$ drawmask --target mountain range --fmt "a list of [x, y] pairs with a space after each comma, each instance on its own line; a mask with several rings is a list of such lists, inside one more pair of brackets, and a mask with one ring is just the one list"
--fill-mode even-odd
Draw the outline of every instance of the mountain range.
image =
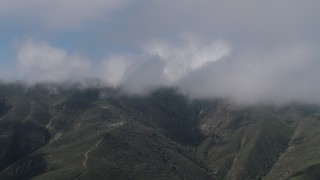
[[42, 84], [27, 86], [21, 83], [0, 83], [0, 179], [6, 180], [27, 179], [42, 180], [109, 179], [190, 179], [194, 180], [219, 179], [235, 180], [248, 179], [264, 179], [268, 180], [285, 179], [320, 179], [320, 106], [311, 104], [293, 103], [282, 105], [239, 105], [224, 99], [192, 99], [173, 88], [160, 88], [142, 96], [124, 94], [117, 89], [99, 87], [81, 88], [76, 86], [66, 87], [62, 85]]

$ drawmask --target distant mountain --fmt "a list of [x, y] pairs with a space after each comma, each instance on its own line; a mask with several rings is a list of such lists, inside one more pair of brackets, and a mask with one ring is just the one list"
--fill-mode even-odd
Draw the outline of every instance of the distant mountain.
[[223, 100], [209, 100], [205, 99], [191, 100], [172, 89], [159, 89], [146, 96], [129, 96], [121, 95], [117, 90], [105, 88], [82, 88], [71, 87], [65, 88], [58, 85], [37, 85], [30, 87], [17, 84], [0, 84], [0, 180], [15, 179], [55, 179], [59, 180], [86, 179], [190, 179], [198, 180], [207, 179], [228, 179], [232, 180], [243, 179], [320, 179], [320, 107], [315, 105], [292, 104], [284, 106], [244, 106], [234, 105]]

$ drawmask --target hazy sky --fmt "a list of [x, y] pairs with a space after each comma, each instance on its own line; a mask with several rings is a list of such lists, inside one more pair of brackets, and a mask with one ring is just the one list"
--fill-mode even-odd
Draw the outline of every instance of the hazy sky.
[[144, 93], [161, 86], [173, 86], [194, 97], [226, 97], [236, 101], [245, 103], [302, 101], [312, 103], [320, 103], [320, 56], [319, 51], [320, 39], [320, 1], [316, 0], [222, 0], [82, 0], [0, 0], [0, 79], [9, 80], [20, 79], [29, 83], [48, 82], [78, 81], [85, 78], [99, 77], [109, 86], [122, 87], [127, 93]]

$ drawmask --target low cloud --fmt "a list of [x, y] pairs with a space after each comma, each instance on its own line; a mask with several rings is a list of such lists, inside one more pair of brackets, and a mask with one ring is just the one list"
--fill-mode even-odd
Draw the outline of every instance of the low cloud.
[[17, 55], [16, 62], [18, 73], [22, 80], [24, 80], [32, 84], [42, 82], [59, 82], [79, 80], [87, 77], [93, 76], [92, 66], [91, 62], [87, 59], [78, 55], [69, 54], [63, 49], [53, 47], [48, 44], [44, 42], [31, 39], [16, 44]]
[[[284, 103], [295, 101], [313, 103], [320, 103], [319, 57], [320, 38], [318, 30], [320, 26], [319, 11], [320, 1], [310, 0], [260, 0], [226, 1], [208, 0], [109, 0], [81, 0], [76, 2], [71, 0], [31, 0], [27, 2], [21, 2], [17, 0], [5, 0], [0, 2], [0, 22], [6, 27], [0, 31], [11, 37], [7, 41], [19, 40], [16, 44], [16, 72], [9, 73], [32, 84], [38, 82], [55, 82], [74, 81], [94, 77], [102, 80], [106, 86], [117, 87], [130, 94], [144, 94], [158, 87], [174, 87], [194, 98], [227, 98], [239, 103], [254, 103], [267, 102]], [[25, 37], [32, 37], [33, 39], [21, 40]], [[0, 75], [5, 77], [7, 73], [3, 71]], [[53, 42], [55, 46], [48, 42]]]
[[231, 52], [231, 48], [227, 43], [220, 41], [205, 43], [198, 40], [193, 40], [189, 38], [188, 40], [183, 39], [177, 44], [171, 44], [168, 42], [155, 42], [149, 43], [142, 48], [139, 54], [131, 55], [113, 55], [106, 58], [97, 64], [92, 64], [90, 60], [76, 54], [69, 54], [66, 50], [52, 46], [45, 42], [32, 39], [28, 39], [16, 44], [17, 56], [16, 62], [18, 71], [22, 79], [32, 84], [40, 82], [53, 82], [78, 81], [84, 78], [100, 78], [107, 86], [116, 87], [123, 87], [126, 92], [142, 93], [160, 86], [173, 86], [182, 79], [222, 59]]
[[234, 54], [224, 61], [212, 65], [203, 70], [189, 76], [179, 83], [179, 87], [188, 94], [197, 97], [227, 98], [240, 103], [257, 103], [261, 102], [276, 103], [285, 103], [293, 101], [311, 102], [314, 103], [320, 102], [320, 95], [316, 92], [320, 92], [320, 87], [318, 77], [320, 74], [316, 67], [320, 65], [317, 58], [319, 54], [315, 53], [313, 45], [299, 43], [288, 47], [278, 47], [272, 50], [252, 49], [248, 51]]
[[128, 57], [120, 55], [118, 56], [112, 56], [103, 61], [102, 65], [101, 66], [101, 78], [108, 86], [115, 87], [119, 87], [123, 82], [125, 78], [127, 78], [128, 75], [132, 65], [133, 65], [133, 60]]
[[149, 44], [145, 47], [145, 51], [146, 55], [164, 62], [163, 74], [168, 81], [173, 83], [179, 80], [190, 73], [194, 72], [204, 67], [209, 64], [219, 60], [230, 53], [231, 49], [227, 43], [218, 41], [209, 43], [208, 44], [194, 40], [189, 39], [188, 41], [184, 40], [179, 44], [170, 44], [163, 42], [158, 42]]
[[130, 94], [144, 94], [160, 87], [176, 87], [182, 92], [194, 98], [226, 98], [238, 103], [285, 103], [294, 101], [314, 103], [320, 103], [320, 87], [319, 72], [317, 67], [320, 67], [316, 45], [298, 42], [289, 46], [276, 47], [272, 49], [248, 49], [241, 51], [232, 51], [230, 44], [222, 41], [215, 41], [206, 43], [197, 39], [187, 38], [174, 43], [159, 41], [149, 43], [142, 48], [139, 53], [123, 55], [113, 55], [106, 58], [99, 63], [95, 63], [79, 55], [69, 53], [65, 50], [34, 39], [29, 39], [16, 44], [17, 56], [16, 62], [18, 71], [21, 78], [31, 84], [46, 82], [77, 82], [90, 78], [99, 78], [106, 86], [120, 88], [124, 92]]
[[9, 82], [14, 80], [12, 73], [6, 69], [0, 66], [0, 77], [1, 77], [0, 81], [4, 81]]
[[148, 43], [141, 49], [139, 54], [123, 56], [122, 55], [109, 57], [103, 63], [103, 78], [108, 85], [121, 87], [128, 93], [137, 93], [139, 94], [144, 93], [161, 86], [175, 86], [179, 81], [187, 76], [200, 70], [222, 59], [231, 52], [231, 48], [227, 43], [220, 41], [206, 43], [192, 38], [188, 38], [186, 39], [182, 39], [177, 43], [172, 44], [169, 42], [162, 41], [162, 42], [157, 41]]

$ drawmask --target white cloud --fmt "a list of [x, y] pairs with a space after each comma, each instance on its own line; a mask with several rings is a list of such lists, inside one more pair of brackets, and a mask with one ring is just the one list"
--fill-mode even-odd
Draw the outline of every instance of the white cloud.
[[188, 94], [195, 97], [219, 97], [228, 98], [239, 103], [257, 103], [261, 102], [280, 103], [285, 103], [293, 101], [312, 102], [320, 102], [320, 95], [316, 92], [320, 91], [319, 81], [316, 77], [320, 74], [316, 67], [319, 67], [318, 56], [315, 52], [313, 44], [303, 44], [299, 43], [288, 47], [278, 47], [272, 50], [268, 49], [252, 49], [248, 51], [235, 54], [227, 60], [218, 63], [188, 77], [179, 84], [180, 89], [184, 91]]
[[171, 82], [175, 82], [179, 80], [187, 75], [204, 67], [208, 64], [219, 60], [230, 53], [231, 49], [225, 42], [218, 41], [206, 44], [202, 42], [194, 40], [189, 39], [188, 41], [183, 41], [183, 43], [179, 45], [166, 43], [162, 43], [156, 42], [157, 43], [148, 44], [145, 49], [145, 53], [150, 56], [158, 59], [164, 62], [165, 64], [163, 71], [164, 75], [167, 80]]
[[133, 61], [127, 57], [123, 56], [112, 56], [103, 61], [102, 66], [101, 65], [102, 69], [101, 72], [102, 72], [101, 76], [102, 75], [101, 79], [109, 86], [116, 87], [120, 86], [124, 81], [126, 77], [128, 74], [128, 72], [133, 63]]
[[[32, 36], [62, 44], [94, 56], [96, 58], [107, 57], [100, 65], [90, 65], [92, 61], [70, 53], [63, 49], [53, 47], [43, 42], [29, 40], [21, 43], [17, 49], [17, 62], [18, 68], [28, 81], [58, 81], [68, 79], [74, 80], [98, 74], [109, 86], [121, 87], [128, 92], [139, 93], [162, 86], [174, 86], [195, 97], [228, 97], [240, 102], [276, 101], [283, 102], [295, 100], [320, 103], [319, 61], [320, 36], [317, 30], [320, 26], [319, 15], [320, 1], [310, 0], [260, 0], [245, 0], [241, 1], [227, 0], [222, 1], [214, 0], [104, 0], [81, 0], [77, 1], [69, 0], [31, 0], [27, 1], [13, 0], [2, 0], [0, 4], [0, 21], [9, 29], [15, 29], [11, 33], [28, 37]], [[193, 34], [199, 38], [179, 38], [185, 34]], [[46, 27], [36, 34], [30, 28]], [[46, 32], [52, 28], [62, 30], [51, 34]], [[67, 37], [64, 30], [68, 30], [72, 38]], [[16, 29], [23, 25], [22, 33]], [[126, 11], [120, 11], [127, 7]]]
[[17, 65], [18, 73], [22, 78], [30, 83], [45, 82], [59, 82], [73, 80], [80, 80], [89, 77], [93, 75], [92, 66], [90, 61], [78, 55], [72, 55], [68, 54], [65, 50], [59, 48], [53, 47], [48, 44], [44, 42], [29, 39], [16, 45], [17, 51]]
[[148, 92], [153, 89], [163, 86], [175, 86], [177, 82], [191, 74], [200, 70], [205, 67], [222, 59], [231, 52], [231, 48], [227, 43], [220, 41], [211, 42], [207, 43], [191, 37], [180, 40], [179, 43], [175, 43], [154, 41], [145, 45], [138, 54], [124, 55], [113, 55], [103, 60], [100, 66], [100, 77], [108, 86], [117, 87], [122, 87], [123, 90], [131, 94], [139, 94]]

